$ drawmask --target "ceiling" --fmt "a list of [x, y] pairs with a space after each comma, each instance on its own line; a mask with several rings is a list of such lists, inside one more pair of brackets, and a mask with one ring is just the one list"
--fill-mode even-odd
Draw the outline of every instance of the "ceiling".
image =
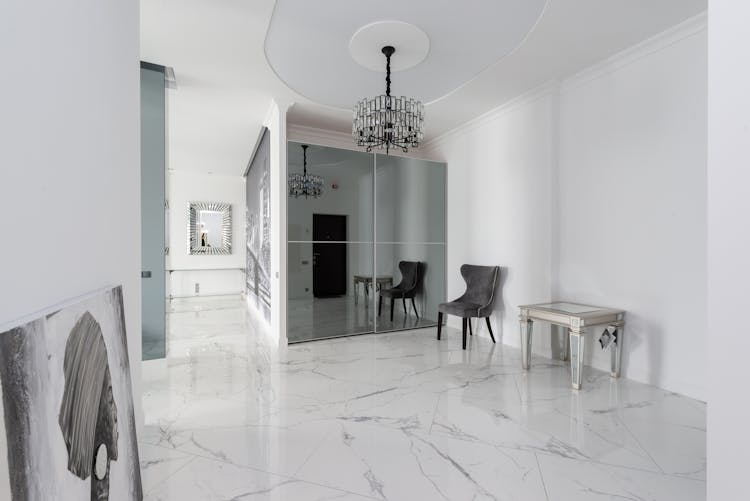
[[[394, 95], [417, 96], [425, 103], [435, 101], [450, 93], [514, 50], [523, 40], [540, 17], [547, 0], [468, 0], [432, 3], [439, 8], [426, 8], [424, 1], [380, 0], [377, 9], [362, 9], [361, 4], [348, 0], [327, 0], [325, 9], [320, 8], [320, 3], [307, 0], [278, 0], [266, 37], [265, 52], [269, 63], [280, 79], [296, 92], [314, 102], [347, 110], [364, 97], [385, 93], [385, 57], [380, 53], [384, 45], [394, 45], [392, 88]], [[426, 58], [416, 66], [402, 71], [396, 71], [402, 52], [411, 49], [408, 45], [389, 39], [390, 31], [386, 31], [370, 50], [380, 63], [376, 72], [360, 65], [350, 54], [350, 41], [360, 28], [383, 20], [383, 11], [422, 30], [429, 39], [429, 50]], [[341, 76], [345, 76], [345, 85], [340, 85]]]
[[348, 51], [348, 40], [359, 27], [378, 20], [405, 20], [424, 30], [430, 38], [429, 52], [423, 63], [393, 75], [393, 91], [426, 101], [427, 141], [545, 82], [569, 75], [706, 10], [706, 0], [548, 0], [541, 13], [540, 0], [469, 0], [462, 2], [439, 0], [380, 1], [377, 9], [363, 8], [350, 0], [141, 0], [141, 59], [174, 68], [178, 87], [169, 91], [170, 169], [233, 175], [243, 174], [272, 98], [295, 102], [288, 115], [288, 123], [345, 132], [351, 131], [351, 107], [356, 99], [383, 92], [383, 75], [356, 65]]

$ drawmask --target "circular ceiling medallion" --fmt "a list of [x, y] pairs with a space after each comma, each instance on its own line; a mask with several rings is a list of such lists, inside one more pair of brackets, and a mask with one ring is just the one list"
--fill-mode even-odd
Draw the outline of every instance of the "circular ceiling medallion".
[[430, 48], [430, 40], [426, 33], [416, 26], [405, 22], [397, 21], [380, 21], [363, 26], [355, 32], [349, 43], [349, 50], [352, 57], [357, 63], [370, 70], [382, 72], [385, 66], [385, 60], [381, 49], [385, 46], [393, 46], [396, 50], [392, 57], [391, 66], [393, 72], [409, 69], [419, 64], [426, 58]]

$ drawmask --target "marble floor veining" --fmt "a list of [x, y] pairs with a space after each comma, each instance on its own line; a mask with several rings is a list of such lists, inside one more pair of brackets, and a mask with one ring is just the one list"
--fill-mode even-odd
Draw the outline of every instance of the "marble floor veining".
[[143, 380], [146, 426], [140, 440], [144, 489], [147, 500], [367, 500], [705, 500], [705, 403], [626, 379], [612, 380], [607, 374], [588, 368], [582, 391], [571, 391], [568, 366], [548, 359], [533, 357], [531, 372], [522, 371], [519, 350], [492, 343], [483, 332], [471, 337], [468, 351], [461, 350], [460, 333], [450, 328], [440, 342], [432, 329], [357, 336], [279, 347], [239, 299], [230, 298], [209, 303], [187, 302], [172, 309], [170, 321], [170, 354], [165, 372]]

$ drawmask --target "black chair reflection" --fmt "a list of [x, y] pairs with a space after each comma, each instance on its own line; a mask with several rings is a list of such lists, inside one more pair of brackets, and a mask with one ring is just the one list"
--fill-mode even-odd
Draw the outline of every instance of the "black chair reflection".
[[391, 302], [390, 307], [390, 320], [393, 321], [394, 307], [395, 300], [401, 298], [404, 310], [404, 314], [407, 315], [406, 299], [410, 299], [416, 317], [419, 318], [415, 304], [414, 299], [418, 290], [421, 276], [421, 263], [418, 261], [399, 261], [399, 267], [402, 277], [401, 282], [393, 288], [385, 289], [381, 289], [379, 298], [378, 309], [378, 316], [380, 316], [382, 308], [383, 297], [390, 298]]

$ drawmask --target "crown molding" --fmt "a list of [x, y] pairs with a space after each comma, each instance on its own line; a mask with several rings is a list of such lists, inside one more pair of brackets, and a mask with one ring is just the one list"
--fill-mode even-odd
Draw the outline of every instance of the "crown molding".
[[565, 93], [589, 82], [617, 71], [643, 58], [668, 48], [677, 43], [707, 30], [707, 12], [704, 12], [690, 18], [654, 36], [611, 56], [564, 79], [561, 83], [560, 92]]
[[707, 29], [707, 13], [703, 12], [686, 20], [681, 23], [591, 66], [562, 80], [551, 80], [516, 97], [485, 113], [458, 126], [426, 142], [424, 148], [430, 157], [439, 158], [437, 151], [440, 144], [446, 141], [466, 134], [476, 130], [504, 115], [547, 96], [554, 96], [571, 90], [588, 82], [616, 71], [638, 60], [665, 49], [680, 41], [700, 33]]
[[520, 107], [527, 105], [545, 97], [557, 94], [559, 89], [559, 82], [556, 80], [551, 80], [528, 91], [479, 116], [464, 123], [430, 140], [425, 143], [425, 150], [432, 152], [443, 142], [447, 140], [462, 136], [478, 129], [504, 115], [512, 112]]
[[287, 138], [289, 141], [309, 143], [316, 145], [332, 147], [344, 149], [355, 150], [351, 135], [343, 132], [321, 129], [313, 127], [292, 124], [288, 124], [287, 129]]

